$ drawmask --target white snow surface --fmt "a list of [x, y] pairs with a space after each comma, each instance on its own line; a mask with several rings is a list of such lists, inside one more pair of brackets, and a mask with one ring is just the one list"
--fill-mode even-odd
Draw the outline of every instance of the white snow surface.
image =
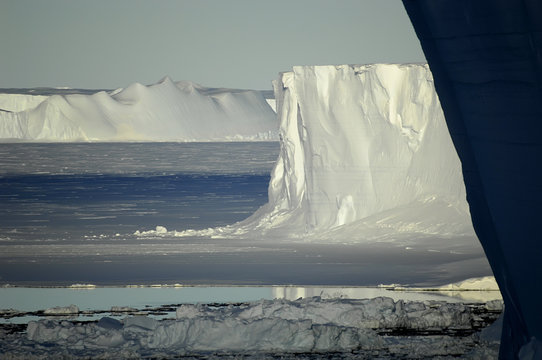
[[277, 140], [277, 131], [276, 116], [261, 92], [246, 90], [211, 89], [187, 81], [173, 82], [170, 78], [166, 77], [157, 83], [149, 86], [135, 83], [124, 89], [120, 89], [110, 92], [101, 91], [92, 95], [80, 94], [37, 96], [17, 94], [0, 94], [0, 139], [28, 141], [225, 141]]
[[48, 96], [41, 95], [19, 94], [12, 94], [0, 93], [0, 111], [9, 112], [20, 112], [32, 109], [48, 98]]

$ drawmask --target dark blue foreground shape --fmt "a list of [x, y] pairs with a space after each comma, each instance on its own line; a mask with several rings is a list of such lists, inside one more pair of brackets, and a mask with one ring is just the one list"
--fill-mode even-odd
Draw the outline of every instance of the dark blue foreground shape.
[[434, 77], [435, 84], [452, 138], [461, 160], [474, 227], [486, 253], [500, 287], [506, 306], [500, 353], [501, 359], [542, 359], [542, 1], [534, 0], [402, 0], [413, 24]]

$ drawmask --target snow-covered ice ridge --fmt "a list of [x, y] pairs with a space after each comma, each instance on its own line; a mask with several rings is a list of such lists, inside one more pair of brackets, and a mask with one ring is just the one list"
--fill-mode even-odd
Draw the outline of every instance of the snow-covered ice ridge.
[[[0, 352], [9, 358], [40, 355], [73, 357], [96, 356], [111, 358], [152, 356], [165, 358], [182, 355], [195, 355], [216, 352], [224, 354], [293, 354], [306, 353], [321, 354], [339, 352], [359, 358], [370, 358], [375, 355], [406, 356], [416, 358], [427, 356], [456, 356], [460, 354], [465, 358], [496, 354], [497, 338], [478, 333], [479, 329], [494, 321], [502, 310], [502, 303], [498, 301], [476, 306], [435, 301], [415, 302], [394, 301], [386, 297], [356, 300], [338, 299], [328, 300], [315, 297], [295, 301], [281, 300], [263, 300], [258, 302], [235, 304], [211, 304], [183, 305], [177, 308], [176, 319], [158, 321], [147, 316], [130, 316], [120, 320], [104, 317], [97, 322], [75, 323], [64, 320], [43, 320], [30, 322], [25, 334], [4, 334]], [[432, 334], [433, 336], [415, 336]]]
[[91, 95], [84, 93], [39, 95], [6, 93], [0, 95], [0, 140], [39, 141], [225, 141], [277, 140], [276, 115], [261, 91], [206, 88], [189, 81], [173, 82], [170, 78], [166, 77], [157, 83], [147, 86], [135, 83], [124, 89], [119, 89], [109, 92], [101, 91]]

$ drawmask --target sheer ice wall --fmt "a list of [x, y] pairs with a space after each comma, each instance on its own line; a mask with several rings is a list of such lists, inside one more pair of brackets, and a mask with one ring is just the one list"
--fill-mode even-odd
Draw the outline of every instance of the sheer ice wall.
[[[425, 217], [440, 223], [453, 222], [451, 218], [458, 214], [459, 223], [471, 229], [459, 159], [453, 147], [428, 67], [422, 64], [377, 64], [356, 66], [295, 66], [292, 72], [283, 73], [274, 85], [280, 124], [281, 151], [269, 185], [269, 203], [247, 221], [263, 229], [286, 227], [295, 232], [300, 230], [309, 233], [350, 223], [377, 214], [385, 214], [378, 221], [384, 222], [393, 216], [384, 211], [402, 208], [401, 214], [394, 213], [396, 223], [423, 222]], [[422, 206], [430, 210], [417, 213], [418, 219], [408, 218], [413, 211], [418, 211]]]
[[14, 94], [0, 94], [0, 139], [9, 139], [39, 141], [206, 141], [251, 140], [276, 140], [276, 124], [275, 113], [266, 101], [261, 92], [223, 89], [209, 89], [187, 81], [173, 82], [167, 77], [154, 85], [146, 86], [136, 83], [124, 89], [119, 89], [110, 93], [103, 91], [91, 95], [81, 94], [42, 96], [34, 96]]

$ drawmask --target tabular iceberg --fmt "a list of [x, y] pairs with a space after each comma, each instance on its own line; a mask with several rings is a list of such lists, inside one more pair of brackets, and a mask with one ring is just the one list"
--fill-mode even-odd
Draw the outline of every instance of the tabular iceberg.
[[[285, 229], [290, 233], [313, 234], [356, 222], [358, 226], [386, 228], [393, 232], [416, 232], [442, 234], [473, 234], [466, 201], [460, 163], [448, 133], [439, 101], [434, 89], [431, 72], [425, 64], [376, 64], [356, 66], [295, 66], [292, 72], [283, 73], [274, 85], [280, 126], [281, 151], [269, 184], [269, 203], [244, 222], [242, 226], [264, 230]], [[370, 220], [360, 225], [361, 219]]]
[[0, 139], [7, 139], [45, 141], [195, 141], [276, 140], [276, 116], [260, 91], [220, 89], [208, 89], [188, 81], [174, 82], [166, 77], [154, 85], [146, 86], [136, 83], [124, 89], [120, 89], [110, 92], [101, 91], [92, 95], [82, 94], [75, 94], [44, 96], [35, 96], [15, 94], [0, 94]]

